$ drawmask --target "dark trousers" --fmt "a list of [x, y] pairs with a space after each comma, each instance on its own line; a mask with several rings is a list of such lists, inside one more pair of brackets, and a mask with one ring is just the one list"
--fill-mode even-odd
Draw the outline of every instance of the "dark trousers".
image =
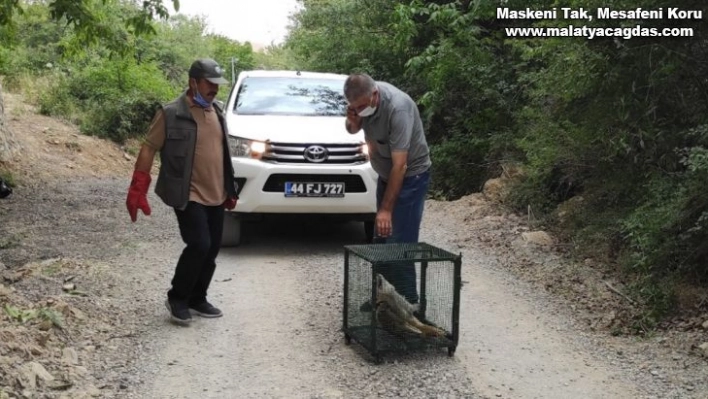
[[175, 210], [182, 239], [186, 245], [178, 261], [172, 281], [172, 288], [167, 292], [170, 300], [181, 301], [196, 305], [206, 301], [208, 289], [216, 267], [215, 260], [220, 250], [225, 210], [222, 206], [206, 206], [190, 201], [184, 210]]
[[[430, 172], [427, 171], [417, 175], [405, 177], [397, 200], [392, 213], [392, 235], [383, 241], [387, 243], [417, 243], [419, 239], [419, 232], [430, 180]], [[414, 262], [399, 262], [387, 266], [381, 273], [396, 289], [403, 296], [411, 303], [418, 303], [418, 298], [415, 266]], [[377, 209], [380, 207], [387, 185], [380, 177], [377, 186]]]

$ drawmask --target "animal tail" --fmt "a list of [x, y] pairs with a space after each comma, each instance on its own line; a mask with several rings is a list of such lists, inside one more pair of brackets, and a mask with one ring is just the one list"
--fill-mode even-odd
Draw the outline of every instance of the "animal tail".
[[418, 321], [419, 324], [415, 325], [416, 328], [421, 331], [422, 335], [426, 337], [444, 337], [448, 335], [443, 329], [433, 326], [428, 325]]

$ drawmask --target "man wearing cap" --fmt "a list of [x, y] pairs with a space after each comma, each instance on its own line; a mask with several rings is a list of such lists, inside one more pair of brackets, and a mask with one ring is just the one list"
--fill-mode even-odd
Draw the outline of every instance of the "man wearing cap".
[[207, 292], [216, 267], [215, 260], [220, 249], [225, 209], [233, 209], [236, 205], [237, 196], [227, 139], [227, 131], [222, 111], [213, 103], [220, 85], [229, 83], [223, 78], [223, 69], [212, 59], [199, 59], [192, 64], [189, 71], [189, 88], [176, 99], [160, 108], [154, 117], [137, 159], [126, 202], [132, 222], [137, 220], [138, 208], [146, 215], [152, 213], [146, 197], [151, 181], [150, 173], [155, 155], [160, 152], [161, 164], [155, 187], [156, 194], [167, 205], [174, 208], [182, 239], [186, 245], [178, 261], [167, 297], [166, 306], [173, 321], [186, 326], [191, 320], [191, 313], [210, 318], [222, 316], [222, 312], [207, 301]]

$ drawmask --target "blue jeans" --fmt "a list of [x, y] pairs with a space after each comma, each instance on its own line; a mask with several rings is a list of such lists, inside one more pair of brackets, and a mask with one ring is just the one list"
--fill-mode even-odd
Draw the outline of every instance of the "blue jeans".
[[[423, 215], [425, 200], [427, 196], [431, 173], [427, 171], [417, 175], [405, 177], [397, 200], [392, 213], [392, 235], [383, 240], [387, 243], [417, 243], [419, 239], [419, 231]], [[386, 267], [381, 273], [410, 303], [418, 303], [415, 264], [412, 262], [400, 262]], [[379, 209], [388, 183], [379, 178], [377, 184], [377, 210]]]

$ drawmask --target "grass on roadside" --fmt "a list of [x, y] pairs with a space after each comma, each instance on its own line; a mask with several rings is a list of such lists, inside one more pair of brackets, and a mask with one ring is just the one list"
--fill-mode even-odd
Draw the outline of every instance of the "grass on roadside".
[[11, 188], [16, 186], [17, 182], [13, 173], [8, 169], [4, 167], [0, 163], [0, 179], [1, 179]]

